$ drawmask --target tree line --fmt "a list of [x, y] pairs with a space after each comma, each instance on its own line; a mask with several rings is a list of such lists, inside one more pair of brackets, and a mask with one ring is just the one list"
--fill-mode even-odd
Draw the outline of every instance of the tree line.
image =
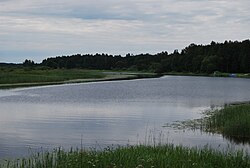
[[[69, 69], [74, 68], [93, 69], [104, 70], [127, 70], [146, 71], [150, 71], [158, 73], [171, 72], [181, 72], [204, 73], [211, 73], [215, 71], [230, 73], [250, 73], [250, 40], [245, 40], [241, 42], [235, 41], [226, 41], [223, 43], [217, 43], [213, 41], [207, 45], [203, 45], [191, 44], [179, 52], [177, 49], [173, 53], [163, 52], [155, 54], [140, 54], [136, 55], [128, 54], [125, 56], [118, 55], [98, 54], [84, 54], [86, 55], [79, 54], [68, 56], [60, 56], [52, 58], [48, 58], [42, 61], [41, 65], [50, 67], [51, 68], [65, 68]], [[26, 64], [31, 62], [26, 62]]]

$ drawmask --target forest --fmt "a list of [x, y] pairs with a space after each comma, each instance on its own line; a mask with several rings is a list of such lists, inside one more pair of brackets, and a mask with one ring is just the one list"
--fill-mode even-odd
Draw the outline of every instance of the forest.
[[[47, 66], [51, 68], [58, 68], [71, 69], [75, 68], [86, 69], [109, 70], [122, 70], [145, 71], [149, 71], [158, 73], [173, 72], [181, 72], [204, 73], [212, 73], [216, 71], [228, 73], [250, 73], [250, 43], [249, 39], [241, 42], [235, 41], [226, 41], [223, 43], [217, 43], [213, 41], [207, 45], [203, 45], [191, 44], [185, 48], [180, 51], [176, 50], [172, 53], [169, 53], [165, 51], [160, 53], [154, 54], [141, 54], [135, 55], [127, 53], [125, 57], [120, 55], [96, 54], [84, 54], [86, 55], [79, 54], [68, 56], [59, 56], [52, 58], [48, 58], [42, 61], [40, 65]], [[23, 64], [29, 66], [35, 63], [29, 60], [25, 60]]]

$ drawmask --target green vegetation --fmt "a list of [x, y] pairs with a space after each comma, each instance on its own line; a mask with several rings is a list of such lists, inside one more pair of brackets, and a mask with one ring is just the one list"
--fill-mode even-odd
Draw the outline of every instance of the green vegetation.
[[228, 73], [224, 73], [217, 71], [216, 71], [212, 74], [211, 75], [211, 76], [218, 77], [233, 77], [246, 78], [250, 78], [250, 73], [238, 73], [234, 74]]
[[[31, 60], [25, 60], [23, 64], [10, 64], [0, 63], [0, 88], [56, 84], [60, 84], [70, 82], [82, 82], [106, 80], [132, 79], [137, 78], [152, 77], [156, 74], [146, 73], [140, 73], [122, 72], [128, 70], [140, 72], [155, 72], [161, 74], [201, 76], [199, 75], [227, 77], [232, 73], [238, 73], [231, 76], [244, 77], [250, 77], [250, 39], [240, 42], [225, 41], [224, 43], [217, 43], [213, 42], [209, 45], [201, 45], [191, 44], [180, 52], [177, 50], [170, 54], [164, 52], [153, 55], [149, 54], [132, 55], [128, 54], [124, 57], [118, 55], [114, 56], [105, 54], [85, 55], [80, 54], [46, 59], [40, 64], [36, 64]], [[174, 167], [211, 168], [209, 167], [243, 168], [250, 167], [250, 156], [241, 152], [233, 152], [227, 151], [221, 152], [206, 148], [202, 149], [168, 145], [160, 146], [137, 146], [119, 147], [115, 149], [108, 148], [102, 151], [89, 150], [91, 151], [77, 150], [66, 151], [58, 149], [52, 152], [39, 153], [28, 158], [19, 159], [13, 161], [7, 160], [0, 162], [0, 167], [9, 168], [56, 168], [98, 167], [117, 168], [122, 167], [129, 168], [134, 167], [138, 168], [147, 167], [151, 168], [155, 167]], [[229, 105], [222, 109], [207, 112], [204, 118], [189, 121], [177, 122], [171, 125], [179, 128], [184, 128], [199, 129], [214, 133], [220, 133], [224, 136], [237, 142], [250, 142], [250, 104], [243, 104], [241, 105]], [[101, 70], [114, 70], [117, 72], [106, 72]]]
[[[86, 168], [90, 167], [111, 168], [129, 168], [133, 167], [137, 168], [170, 167], [183, 168], [181, 167], [190, 168], [208, 168], [212, 167], [229, 168], [245, 168], [250, 167], [250, 155], [241, 151], [219, 151], [205, 147], [206, 148], [189, 148], [181, 146], [176, 146], [168, 144], [169, 145], [150, 146], [144, 145], [113, 148], [107, 148], [101, 151], [95, 150], [73, 150], [67, 151], [60, 149], [49, 152], [38, 153], [30, 157], [14, 160], [5, 160], [0, 163], [0, 167], [9, 168], [44, 168], [42, 167], [51, 168]], [[235, 105], [229, 105], [222, 109], [206, 112], [206, 116], [204, 118], [190, 121], [183, 122], [175, 126], [180, 127], [182, 123], [186, 128], [199, 129], [211, 132], [221, 133], [225, 136], [238, 140], [247, 139], [249, 140], [250, 130], [250, 104], [237, 104]]]
[[[187, 73], [200, 74], [213, 74], [215, 71], [227, 73], [240, 73], [244, 74], [250, 72], [250, 40], [246, 40], [241, 42], [235, 41], [226, 41], [223, 43], [216, 43], [212, 41], [210, 45], [201, 45], [191, 44], [185, 48], [180, 52], [177, 50], [170, 54], [167, 52], [163, 52], [155, 54], [142, 54], [136, 55], [128, 54], [125, 56], [118, 55], [98, 54], [93, 55], [91, 54], [87, 54], [83, 55], [79, 54], [68, 56], [64, 56], [44, 59], [41, 65], [46, 66], [53, 68], [65, 68], [69, 69], [74, 68], [95, 69], [102, 70], [124, 70], [143, 71], [159, 73], [179, 72], [189, 74]], [[25, 64], [32, 65], [32, 61], [27, 61], [26, 59]]]
[[236, 141], [249, 142], [250, 142], [250, 104], [244, 104], [242, 105], [235, 105], [227, 106], [223, 109], [214, 111], [210, 115], [205, 121], [206, 127], [206, 129], [212, 132], [218, 132], [223, 134], [224, 136]]
[[97, 151], [93, 150], [89, 151], [79, 150], [71, 150], [67, 152], [59, 149], [52, 152], [44, 152], [31, 157], [13, 161], [5, 160], [0, 167], [11, 168], [84, 168], [96, 167], [101, 168], [169, 168], [184, 168], [209, 168], [213, 167], [228, 168], [246, 168], [250, 166], [250, 157], [240, 152], [230, 153], [232, 152], [221, 152], [206, 148], [202, 149], [181, 147], [181, 146], [166, 145], [164, 146], [139, 146], [119, 147], [115, 149], [108, 148], [102, 151]]
[[0, 74], [0, 84], [9, 84], [20, 83], [41, 82], [50, 82], [63, 81], [75, 79], [98, 78], [102, 78], [106, 76], [105, 75], [97, 71], [83, 70], [78, 70], [74, 69], [70, 70], [62, 69], [38, 69], [22, 68], [18, 68], [16, 69], [1, 69]]
[[203, 73], [199, 73], [185, 72], [167, 72], [162, 74], [166, 75], [181, 76], [211, 76], [211, 74]]
[[7, 88], [21, 87], [34, 86], [45, 85], [56, 84], [71, 83], [75, 83], [95, 81], [118, 80], [129, 79], [144, 78], [151, 77], [155, 77], [158, 75], [151, 73], [133, 72], [115, 71], [117, 72], [108, 71], [94, 70], [72, 69], [52, 69], [47, 67], [37, 66], [27, 66], [29, 67], [18, 65], [13, 65], [9, 66], [0, 66], [0, 89]]
[[54, 84], [70, 80], [77, 79], [91, 79], [95, 78], [97, 79], [106, 77], [106, 75], [102, 73], [97, 71], [85, 70], [79, 70], [73, 69], [69, 70], [63, 69], [51, 69], [42, 67], [34, 68], [33, 68], [11, 67], [13, 68], [1, 68], [0, 75], [0, 88], [12, 87], [25, 86], [41, 85], [46, 84]]
[[206, 73], [201, 73], [185, 72], [167, 72], [163, 73], [163, 75], [167, 75], [182, 76], [202, 76], [217, 77], [231, 77], [246, 78], [250, 78], [250, 73], [233, 73], [235, 74], [229, 73], [223, 73], [218, 71], [214, 71], [216, 72], [210, 74]]
[[247, 104], [240, 104], [228, 105], [221, 109], [206, 111], [203, 118], [185, 121], [178, 121], [174, 123], [167, 124], [166, 126], [181, 129], [199, 129], [206, 132], [219, 133], [223, 135], [225, 137], [237, 143], [250, 143], [250, 104], [245, 103]]
[[[145, 77], [152, 77], [152, 75], [146, 75], [141, 72], [174, 75], [208, 76], [229, 77], [227, 76], [250, 78], [250, 65], [249, 67], [250, 57], [250, 40], [244, 40], [246, 41], [238, 42], [226, 41], [223, 43], [218, 43], [212, 42], [208, 45], [201, 45], [191, 44], [180, 52], [177, 50], [170, 54], [167, 52], [163, 52], [152, 55], [153, 54], [142, 54], [136, 55], [128, 54], [123, 57], [120, 55], [96, 54], [95, 55], [89, 54], [83, 55], [79, 54], [68, 56], [61, 56], [52, 58], [48, 58], [44, 60], [39, 64], [34, 63], [34, 61], [26, 59], [22, 64], [14, 64], [0, 63], [0, 88], [16, 87], [42, 85], [55, 84], [60, 84], [70, 80], [78, 80], [76, 82], [84, 82], [88, 79], [100, 79], [104, 80], [106, 76], [108, 80], [119, 79], [131, 79]], [[128, 73], [126, 77], [125, 74], [112, 76], [102, 73], [103, 70], [108, 71], [130, 71], [142, 73], [142, 75]]]

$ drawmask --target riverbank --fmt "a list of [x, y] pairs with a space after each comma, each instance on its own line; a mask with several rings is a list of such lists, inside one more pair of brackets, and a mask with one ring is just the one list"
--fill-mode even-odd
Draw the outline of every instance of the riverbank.
[[167, 75], [180, 76], [198, 76], [213, 77], [226, 77], [241, 78], [250, 78], [250, 74], [248, 73], [245, 74], [241, 73], [226, 73], [215, 71], [215, 72], [211, 74], [205, 73], [200, 73], [184, 72], [171, 72], [163, 73], [163, 75]]
[[52, 152], [45, 152], [34, 155], [29, 158], [25, 158], [13, 161], [5, 160], [0, 167], [11, 168], [29, 167], [38, 168], [48, 167], [55, 168], [63, 167], [72, 168], [88, 168], [93, 167], [102, 168], [106, 167], [113, 168], [159, 168], [170, 167], [183, 168], [181, 167], [190, 168], [218, 167], [223, 168], [245, 168], [250, 167], [250, 157], [240, 152], [231, 153], [230, 151], [221, 152], [206, 148], [202, 149], [192, 148], [188, 148], [180, 146], [167, 145], [159, 146], [147, 146], [142, 145], [138, 146], [117, 147], [116, 149], [108, 148], [102, 151], [90, 150], [91, 151], [79, 150], [74, 150], [66, 151], [59, 149]]
[[22, 87], [40, 86], [45, 85], [53, 85], [71, 83], [79, 83], [90, 82], [101, 81], [122, 80], [126, 80], [142, 78], [147, 78], [158, 77], [159, 75], [152, 73], [135, 72], [121, 71], [109, 71], [93, 70], [71, 69], [51, 69], [39, 67], [40, 68], [20, 68], [12, 69], [8, 68], [0, 70], [0, 89], [4, 89]]
[[0, 89], [4, 89], [22, 87], [26, 87], [48, 85], [53, 85], [69, 83], [77, 83], [98, 81], [121, 80], [125, 80], [143, 78], [148, 78], [159, 77], [164, 75], [185, 76], [199, 76], [222, 77], [233, 77], [246, 78], [250, 78], [250, 74], [234, 74], [218, 72], [214, 72], [213, 74], [198, 73], [184, 72], [171, 72], [159, 74], [148, 72], [117, 71], [92, 70], [80, 69], [52, 69], [47, 67], [39, 66], [30, 67], [18, 66], [0, 67]]
[[[36, 165], [36, 167], [65, 167], [66, 164], [68, 168], [69, 166], [75, 167], [116, 167], [123, 167], [152, 167], [150, 166], [159, 167], [164, 167], [165, 165], [169, 167], [180, 166], [178, 167], [195, 167], [197, 164], [197, 167], [223, 167], [220, 163], [224, 163], [224, 166], [225, 167], [249, 167], [249, 165], [242, 165], [241, 163], [247, 161], [242, 161], [241, 155], [246, 159], [242, 154], [238, 154], [237, 152], [232, 152], [228, 151], [224, 152], [226, 153], [220, 152], [222, 156], [221, 157], [217, 155], [216, 156], [217, 151], [215, 154], [207, 152], [207, 149], [199, 149], [197, 153], [198, 153], [198, 157], [197, 154], [191, 155], [189, 153], [193, 153], [193, 149], [185, 148], [187, 150], [182, 150], [183, 147], [178, 147], [173, 150], [171, 150], [165, 149], [165, 146], [155, 147], [152, 148], [154, 149], [149, 148], [146, 146], [142, 146], [144, 150], [140, 149], [136, 149], [131, 152], [126, 153], [126, 151], [131, 151], [129, 147], [125, 148], [121, 148], [120, 152], [116, 152], [116, 149], [108, 149], [103, 151], [99, 151], [99, 153], [95, 151], [87, 151], [79, 150], [81, 151], [74, 150], [67, 152], [59, 151], [63, 153], [62, 155], [58, 154], [58, 151], [46, 153], [46, 151], [43, 155], [42, 153], [33, 155], [29, 158], [22, 159], [18, 160], [21, 162], [15, 162], [7, 161], [4, 163], [11, 165], [12, 163], [16, 165], [19, 163], [24, 164], [23, 167], [32, 167], [28, 164]], [[83, 122], [87, 121], [85, 120], [81, 120], [81, 117], [77, 117], [77, 121], [81, 121], [79, 125], [75, 125], [74, 124], [72, 135], [70, 131], [68, 135], [66, 131], [62, 133], [63, 137], [66, 135], [72, 136], [74, 131], [75, 131], [77, 136], [76, 137], [81, 134], [81, 132], [77, 132], [77, 130], [85, 129], [87, 125], [84, 124], [84, 127], [81, 127]], [[39, 120], [40, 119], [42, 115], [39, 115], [46, 112], [46, 108], [40, 108], [45, 106], [35, 106], [37, 107], [32, 109], [32, 106], [28, 106], [28, 108], [24, 108], [24, 111], [27, 111], [31, 108], [30, 112], [34, 111], [35, 115], [39, 116]], [[161, 113], [156, 113], [159, 109], [149, 108], [149, 112], [153, 114], [148, 117], [159, 116], [165, 120], [166, 122], [166, 118], [172, 115], [165, 115], [167, 116], [159, 115]], [[109, 129], [111, 133], [112, 134], [109, 134], [101, 129], [104, 125], [99, 125], [98, 129], [99, 133], [97, 135], [100, 137], [102, 137], [100, 133], [102, 132], [106, 135], [112, 135], [119, 136], [118, 134], [114, 134], [114, 131], [108, 127], [104, 127]], [[7, 111], [10, 117], [11, 116], [17, 116], [12, 114], [17, 114], [17, 115], [22, 113], [20, 106], [17, 107], [20, 107], [16, 109], [17, 113], [11, 113], [11, 109], [10, 111], [7, 107], [6, 110], [1, 110], [3, 111]], [[171, 79], [167, 81], [169, 82], [164, 82], [161, 86], [162, 90], [161, 91], [158, 87], [157, 90], [162, 92], [167, 89], [167, 85], [173, 79]], [[148, 110], [148, 107], [153, 105], [149, 103], [154, 99], [148, 96], [151, 94], [145, 94], [146, 96], [144, 97], [149, 97], [148, 101], [144, 101], [150, 105], [145, 107], [145, 111]], [[128, 125], [121, 122], [124, 119], [118, 121], [116, 126], [115, 124], [116, 130], [120, 131], [121, 130], [119, 126], [124, 124], [126, 128]], [[62, 124], [59, 130], [68, 130], [64, 128], [68, 128], [67, 122], [61, 121]], [[70, 111], [65, 107], [67, 106], [63, 106], [61, 109], [65, 109], [65, 110], [69, 116], [77, 116], [75, 114]], [[188, 86], [188, 87], [184, 87], [183, 91], [187, 89], [195, 83], [199, 83], [197, 82], [191, 83], [191, 85], [185, 85], [186, 84], [183, 79], [180, 83], [184, 86]], [[27, 125], [31, 127], [33, 127], [36, 125], [39, 125], [39, 122], [33, 122], [35, 125], [32, 125], [32, 121], [28, 119]], [[41, 129], [41, 127], [38, 129], [42, 130], [47, 134], [47, 130], [49, 130], [47, 126], [49, 124], [48, 120], [42, 125], [46, 125], [45, 129]], [[59, 131], [55, 131], [53, 132], [49, 132], [49, 136], [53, 133], [56, 135], [53, 137], [48, 137], [51, 138], [55, 141], [54, 137], [58, 137], [61, 138], [55, 133]], [[30, 131], [33, 129], [28, 129], [28, 133], [31, 132], [35, 132], [36, 134], [34, 135], [41, 135], [41, 132], [36, 130], [37, 131]], [[113, 89], [106, 92], [110, 94], [113, 92], [118, 93], [113, 90], [115, 88], [120, 88], [118, 87], [110, 87]], [[77, 103], [76, 103], [72, 106], [68, 107], [73, 109], [77, 111]], [[165, 104], [163, 104], [164, 112], [161, 114], [166, 113], [166, 107], [172, 107]], [[99, 107], [96, 100], [94, 104], [93, 102], [93, 107], [95, 108]], [[109, 108], [106, 112], [113, 117], [115, 116], [114, 113], [109, 113], [110, 109]], [[187, 97], [185, 97], [185, 99], [193, 97], [188, 91]], [[93, 132], [94, 128], [94, 127], [90, 125], [89, 127], [89, 131]], [[134, 107], [132, 110], [126, 105], [125, 110], [129, 111], [133, 111]], [[222, 162], [220, 158], [225, 158], [227, 157], [229, 159], [224, 162]], [[235, 157], [239, 156], [239, 161], [238, 161], [231, 157], [232, 155]], [[137, 80], [139, 81], [134, 81], [136, 82], [143, 83], [147, 80]], [[149, 85], [152, 87], [146, 87], [148, 88], [142, 91], [149, 90], [155, 85]], [[118, 105], [120, 111], [122, 108], [120, 101]], [[151, 165], [150, 159], [153, 159], [155, 164]], [[100, 111], [105, 112], [105, 108], [104, 109], [103, 106], [100, 109]], [[40, 112], [33, 109], [39, 109], [37, 108], [42, 109], [41, 114]], [[7, 104], [7, 106], [16, 106], [16, 104]], [[24, 129], [20, 129], [21, 131], [24, 136], [27, 132], [22, 132]], [[226, 87], [225, 86], [224, 82], [219, 82], [223, 85], [219, 85], [221, 86]], [[38, 136], [38, 140], [40, 140], [45, 141], [43, 140], [47, 138], [39, 138]], [[194, 79], [206, 79], [207, 82], [207, 78], [191, 78]], [[1, 121], [5, 121], [7, 117], [3, 117]], [[21, 120], [14, 120], [16, 121], [24, 123], [26, 123]], [[98, 116], [99, 118], [98, 114], [94, 113], [91, 111], [90, 113]], [[84, 106], [81, 106], [80, 105], [81, 109], [85, 109], [85, 104]], [[29, 116], [31, 115], [26, 115], [27, 113], [24, 113], [23, 112], [23, 116]], [[128, 98], [134, 97], [129, 95], [127, 100], [132, 100]], [[52, 106], [48, 106], [58, 108], [53, 103]], [[54, 116], [53, 116], [49, 116], [49, 118], [58, 118]], [[136, 128], [136, 126], [132, 125], [131, 124], [132, 129]], [[49, 166], [52, 164], [60, 165], [58, 166]], [[4, 126], [3, 124], [3, 128], [9, 128], [8, 127], [8, 125]], [[88, 136], [88, 134], [85, 134], [87, 131], [84, 130], [84, 134], [84, 135]], [[71, 118], [70, 123], [71, 123], [75, 122]], [[92, 120], [89, 121], [92, 123], [96, 121], [92, 119]], [[234, 92], [233, 96], [240, 92]], [[22, 137], [16, 136], [15, 135], [11, 137], [15, 137], [20, 138]], [[70, 90], [72, 89], [63, 89], [63, 91]], [[134, 119], [135, 118], [137, 117], [136, 115], [132, 115]], [[196, 143], [198, 147], [197, 141], [192, 141], [191, 143], [195, 142]], [[144, 163], [145, 160], [149, 161], [149, 163]], [[139, 90], [140, 89], [142, 85], [138, 85]], [[215, 163], [209, 163], [213, 161], [218, 161]], [[247, 84], [248, 80], [243, 80], [246, 81], [246, 86], [248, 86]], [[73, 95], [78, 99], [77, 95], [71, 94]], [[58, 109], [58, 110], [60, 114], [62, 110]], [[147, 113], [144, 114], [143, 117], [147, 116]], [[101, 115], [101, 119], [104, 119], [103, 115]], [[33, 102], [33, 100], [36, 97], [31, 97]], [[84, 110], [82, 110], [79, 112], [84, 113]], [[16, 131], [16, 129], [14, 129], [15, 132], [19, 132], [20, 134], [20, 131]], [[15, 147], [14, 148], [18, 149], [18, 146], [13, 146]], [[104, 154], [109, 153], [108, 157]], [[183, 135], [181, 130], [181, 137], [183, 137]], [[111, 163], [115, 163], [117, 165], [112, 165]], [[120, 159], [118, 160], [114, 160], [119, 157]], [[243, 92], [248, 89], [246, 88], [248, 87], [245, 88]], [[147, 117], [144, 121], [148, 121]], [[137, 123], [141, 123], [140, 119]], [[53, 128], [54, 125], [49, 128], [54, 129]], [[203, 158], [205, 158], [207, 162], [204, 161]], [[181, 163], [180, 162], [185, 165], [178, 165]], [[175, 85], [170, 85], [171, 88]], [[70, 92], [66, 92], [65, 95], [66, 95]], [[59, 106], [62, 106], [62, 103], [60, 103]], [[170, 144], [170, 149], [173, 148]], [[188, 153], [187, 156], [185, 156], [185, 153]], [[212, 139], [216, 141], [219, 139]], [[162, 163], [162, 165], [158, 164], [156, 163]], [[82, 156], [86, 160], [81, 160], [83, 159]], [[176, 87], [179, 89], [182, 87]], [[139, 92], [133, 92], [137, 94]], [[84, 115], [84, 118], [88, 118]], [[58, 121], [58, 119], [56, 123], [60, 123]], [[126, 133], [126, 131], [124, 135], [128, 135]], [[113, 136], [107, 136], [109, 138]], [[12, 141], [12, 138], [10, 138], [10, 141]], [[125, 164], [121, 166], [119, 164]], [[211, 98], [216, 97], [215, 95]], [[104, 123], [107, 124], [106, 120]], [[17, 144], [18, 145], [18, 143], [14, 143], [15, 145]], [[47, 90], [42, 90], [43, 92]], [[157, 94], [161, 92], [156, 92]], [[62, 101], [63, 103], [67, 101]], [[32, 113], [28, 113], [28, 114], [34, 114]], [[116, 153], [114, 154], [112, 156], [112, 153]], [[121, 160], [125, 162], [123, 162], [119, 161]], [[140, 118], [142, 116], [140, 115], [139, 115]], [[95, 122], [98, 123], [98, 124], [101, 122]], [[121, 72], [117, 72], [115, 73], [119, 73]], [[223, 87], [219, 87], [217, 88], [221, 88]], [[53, 94], [56, 92], [52, 92]], [[74, 92], [72, 93], [76, 93], [78, 92]], [[49, 103], [50, 99], [48, 99]], [[121, 99], [119, 100], [123, 100], [125, 99]], [[3, 133], [3, 137], [5, 136]], [[30, 138], [30, 134], [28, 134]], [[61, 89], [58, 90], [62, 91]], [[104, 88], [107, 89], [107, 87]], [[207, 93], [206, 96], [208, 96]], [[26, 103], [25, 106], [27, 106]], [[201, 160], [201, 162], [198, 161]], [[108, 85], [110, 84], [109, 82]], [[128, 88], [124, 89], [125, 90]], [[228, 90], [227, 88], [226, 91]], [[191, 108], [190, 111], [192, 110]], [[144, 152], [139, 152], [142, 151]], [[163, 151], [162, 153], [160, 152]], [[209, 157], [206, 156], [208, 155]], [[195, 158], [197, 159], [192, 159]], [[35, 162], [37, 161], [38, 163]], [[98, 162], [100, 161], [101, 163]], [[232, 166], [227, 166], [230, 165]]]
[[236, 142], [250, 143], [250, 104], [248, 103], [246, 104], [238, 104], [228, 105], [223, 108], [223, 109], [212, 111], [214, 112], [208, 113], [208, 117], [204, 120], [205, 127], [207, 131], [213, 132], [217, 132], [221, 134], [225, 137]]
[[248, 102], [237, 102], [235, 103], [227, 104], [222, 108], [209, 110], [205, 112], [202, 118], [198, 119], [183, 121], [178, 121], [174, 123], [170, 123], [166, 124], [167, 127], [171, 127], [181, 129], [194, 129], [192, 130], [198, 129], [205, 132], [216, 133], [221, 134], [226, 138], [236, 143], [249, 143], [250, 145], [250, 103]]

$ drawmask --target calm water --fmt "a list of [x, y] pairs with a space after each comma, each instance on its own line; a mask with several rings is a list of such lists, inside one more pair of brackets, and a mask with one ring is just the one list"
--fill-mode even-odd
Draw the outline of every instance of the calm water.
[[166, 142], [188, 146], [202, 146], [207, 145], [219, 149], [223, 149], [228, 146], [231, 149], [250, 149], [249, 145], [235, 144], [225, 139], [220, 135], [214, 135], [203, 133], [199, 131], [183, 131], [161, 127], [165, 124], [173, 121], [200, 118], [201, 112], [214, 106], [218, 106], [226, 103], [238, 101], [250, 101], [250, 79], [224, 78], [190, 77], [166, 76], [158, 79], [142, 79], [138, 80], [105, 82], [81, 84], [72, 84], [55, 86], [37, 87], [21, 89], [0, 90], [0, 158], [23, 156], [39, 150], [48, 150], [59, 147], [67, 148], [80, 146], [81, 142], [83, 147], [102, 148], [112, 144], [119, 145], [145, 143], [149, 142], [153, 143], [155, 138], [155, 142]]

